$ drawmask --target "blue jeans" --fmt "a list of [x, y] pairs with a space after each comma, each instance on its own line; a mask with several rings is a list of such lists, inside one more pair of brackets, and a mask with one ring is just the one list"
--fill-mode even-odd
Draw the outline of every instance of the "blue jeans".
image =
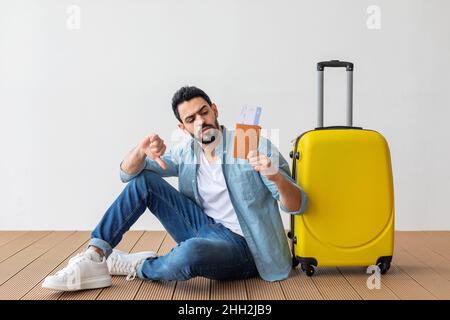
[[257, 269], [244, 237], [233, 232], [208, 216], [203, 211], [197, 204], [174, 188], [160, 176], [149, 170], [145, 170], [129, 182], [119, 196], [108, 209], [102, 219], [93, 232], [89, 245], [93, 245], [102, 249], [106, 257], [110, 255], [113, 249], [121, 240], [123, 235], [148, 208], [158, 219], [178, 245], [166, 255], [145, 260], [138, 268], [137, 273], [141, 279], [152, 280], [185, 280], [198, 276], [219, 280], [244, 279], [258, 275]]

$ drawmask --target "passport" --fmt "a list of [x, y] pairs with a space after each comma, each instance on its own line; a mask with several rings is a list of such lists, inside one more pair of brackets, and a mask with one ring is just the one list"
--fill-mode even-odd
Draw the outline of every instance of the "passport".
[[257, 150], [259, 143], [259, 139], [261, 128], [259, 124], [262, 108], [258, 106], [244, 106], [241, 111], [238, 121], [235, 126], [234, 145], [233, 150], [233, 154], [234, 158], [246, 159], [249, 152], [253, 150]]

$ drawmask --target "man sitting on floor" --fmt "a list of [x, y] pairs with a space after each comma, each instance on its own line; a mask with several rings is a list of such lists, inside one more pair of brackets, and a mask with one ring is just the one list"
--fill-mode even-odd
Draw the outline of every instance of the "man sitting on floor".
[[[185, 280], [198, 276], [219, 280], [243, 279], [260, 275], [264, 280], [275, 281], [287, 278], [292, 267], [291, 256], [278, 207], [278, 199], [282, 210], [291, 214], [303, 214], [308, 206], [308, 200], [304, 191], [291, 177], [288, 163], [269, 140], [261, 136], [259, 140], [258, 151], [250, 151], [246, 160], [233, 157], [234, 132], [218, 124], [218, 109], [205, 92], [195, 87], [183, 87], [175, 93], [172, 102], [172, 109], [179, 122], [177, 126], [192, 137], [188, 142], [167, 151], [164, 141], [156, 134], [147, 135], [126, 157], [120, 164], [121, 181], [129, 183], [109, 208], [93, 232], [87, 249], [70, 260], [67, 267], [44, 280], [43, 287], [58, 290], [76, 290], [106, 287], [111, 285], [111, 275], [128, 275], [128, 280], [137, 276], [145, 280]], [[112, 249], [121, 241], [122, 237], [144, 212], [147, 208], [155, 215], [178, 245], [167, 254], [159, 257], [153, 252], [127, 254]], [[179, 192], [162, 178], [172, 176], [179, 177]]]

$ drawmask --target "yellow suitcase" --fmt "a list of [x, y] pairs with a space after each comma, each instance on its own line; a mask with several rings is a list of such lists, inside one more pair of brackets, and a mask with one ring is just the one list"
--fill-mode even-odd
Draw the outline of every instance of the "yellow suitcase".
[[[304, 215], [291, 216], [291, 229], [289, 236], [292, 242], [293, 266], [301, 265], [301, 269], [309, 276], [314, 275], [315, 267], [328, 266], [363, 266], [378, 265], [382, 275], [389, 270], [393, 254], [394, 238], [394, 197], [392, 172], [389, 147], [384, 137], [376, 131], [353, 127], [352, 116], [353, 64], [336, 60], [317, 63], [319, 88], [318, 101], [318, 127], [301, 135], [296, 139], [290, 154], [292, 161], [292, 176], [304, 189], [308, 196], [310, 204]], [[347, 126], [323, 127], [323, 72], [325, 67], [346, 67], [348, 88], [347, 101]]]

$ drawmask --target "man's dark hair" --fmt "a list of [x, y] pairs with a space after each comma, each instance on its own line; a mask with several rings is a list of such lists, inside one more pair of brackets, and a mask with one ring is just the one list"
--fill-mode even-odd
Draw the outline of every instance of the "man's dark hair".
[[185, 86], [181, 88], [174, 94], [174, 95], [172, 99], [172, 108], [175, 115], [177, 119], [181, 122], [182, 122], [178, 110], [178, 106], [184, 102], [189, 101], [192, 99], [199, 97], [203, 98], [208, 104], [210, 107], [211, 105], [211, 101], [208, 95], [202, 90], [194, 86]]

